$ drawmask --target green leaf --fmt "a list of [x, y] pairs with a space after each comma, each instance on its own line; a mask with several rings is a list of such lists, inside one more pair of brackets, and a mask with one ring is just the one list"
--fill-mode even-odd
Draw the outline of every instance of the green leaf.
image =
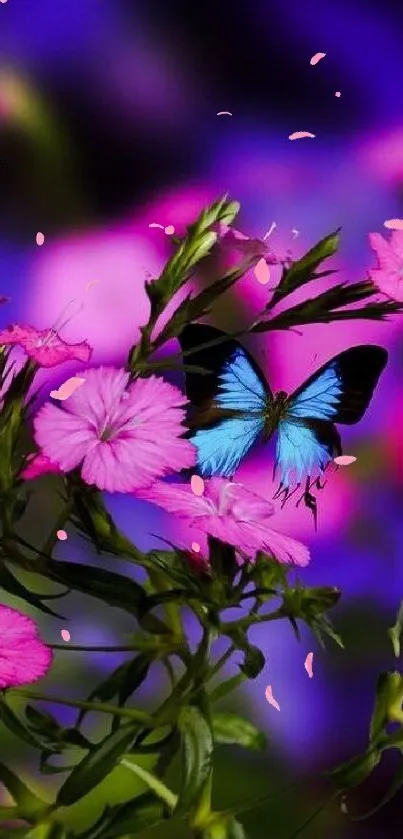
[[79, 834], [78, 839], [122, 839], [122, 837], [131, 836], [141, 832], [145, 829], [155, 825], [162, 821], [163, 807], [151, 793], [145, 793], [122, 805], [107, 806], [100, 818], [89, 830]]
[[14, 800], [18, 807], [19, 817], [23, 819], [31, 817], [47, 810], [49, 806], [27, 786], [10, 768], [0, 762], [0, 781], [6, 788]]
[[237, 688], [245, 681], [246, 677], [245, 673], [241, 673], [219, 684], [211, 691], [210, 696], [210, 702], [216, 702], [222, 699], [226, 696], [231, 692]]
[[48, 754], [52, 753], [56, 754], [61, 752], [65, 748], [76, 748], [86, 750], [91, 750], [95, 746], [82, 733], [75, 728], [66, 728], [60, 725], [54, 717], [48, 712], [44, 712], [31, 705], [27, 705], [25, 711], [27, 722], [31, 731], [40, 736], [42, 740], [46, 745]]
[[403, 694], [403, 676], [398, 672], [392, 672], [379, 675], [374, 710], [372, 715], [370, 727], [370, 738], [372, 742], [382, 733], [388, 723], [393, 722], [398, 722], [403, 723], [403, 712], [402, 708]]
[[67, 586], [71, 588], [99, 599], [114, 607], [123, 609], [131, 614], [137, 615], [139, 608], [144, 606], [147, 598], [142, 587], [128, 577], [97, 567], [71, 562], [48, 560], [46, 564], [46, 576], [53, 581]]
[[199, 588], [194, 574], [190, 572], [190, 564], [184, 553], [178, 550], [172, 551], [161, 551], [153, 550], [147, 556], [152, 564], [153, 570], [164, 573], [168, 581], [175, 584], [176, 587], [180, 587], [186, 589], [192, 588], [197, 592]]
[[[86, 701], [91, 702], [95, 700], [103, 702], [108, 702], [117, 696], [119, 707], [122, 707], [135, 690], [142, 684], [146, 677], [151, 664], [150, 655], [142, 653], [133, 659], [122, 664], [115, 670], [99, 685], [91, 692]], [[77, 725], [81, 725], [84, 718], [88, 711], [82, 710], [77, 721]], [[112, 723], [112, 730], [114, 730], [119, 726], [120, 722], [119, 718], [115, 717]]]
[[213, 738], [210, 726], [206, 718], [199, 709], [194, 706], [182, 708], [178, 718], [178, 725], [181, 737], [181, 757], [182, 769], [181, 788], [177, 805], [174, 815], [181, 815], [197, 804], [209, 779], [212, 767], [213, 747]]
[[294, 306], [265, 321], [259, 321], [250, 331], [254, 333], [289, 329], [302, 325], [313, 323], [327, 323], [346, 320], [383, 320], [389, 315], [403, 311], [403, 304], [391, 300], [369, 303], [364, 306], [351, 309], [343, 308], [380, 293], [371, 283], [364, 281], [354, 284], [343, 283], [325, 291]]
[[[74, 839], [74, 835], [64, 827], [64, 825], [56, 823], [52, 821], [53, 822], [44, 822], [32, 828], [26, 835], [26, 839]], [[14, 833], [12, 835], [14, 838]]]
[[325, 237], [320, 241], [300, 259], [294, 262], [290, 268], [285, 270], [282, 277], [279, 285], [274, 294], [270, 305], [273, 306], [280, 300], [311, 280], [315, 278], [315, 271], [322, 262], [335, 254], [339, 246], [339, 234], [341, 227], [338, 230]]
[[[165, 266], [159, 278], [146, 284], [145, 289], [151, 304], [151, 321], [154, 322], [172, 297], [187, 281], [191, 272], [199, 261], [207, 255], [217, 240], [217, 234], [210, 229], [219, 222], [227, 224], [231, 222], [240, 208], [236, 202], [229, 202], [224, 197], [202, 212], [196, 222], [188, 227], [187, 235], [180, 244], [172, 257]], [[133, 353], [131, 360], [133, 365], [141, 358], [141, 348], [139, 353]]]
[[99, 744], [76, 766], [59, 791], [56, 802], [58, 806], [70, 806], [82, 798], [101, 782], [116, 766], [120, 758], [130, 747], [134, 739], [138, 727], [130, 723], [120, 727], [117, 731], [110, 734]]
[[399, 659], [401, 649], [400, 640], [403, 633], [403, 600], [402, 600], [399, 608], [395, 624], [388, 630], [388, 634], [391, 640], [395, 657]]
[[246, 835], [243, 826], [231, 815], [218, 815], [205, 830], [202, 835], [201, 839], [246, 839]]
[[0, 718], [4, 725], [15, 735], [28, 744], [36, 748], [43, 749], [43, 744], [37, 738], [33, 736], [29, 730], [25, 727], [21, 721], [8, 705], [3, 698], [0, 697]]
[[380, 751], [373, 747], [364, 754], [354, 758], [351, 760], [342, 764], [330, 773], [329, 776], [339, 791], [344, 791], [359, 786], [367, 779], [379, 762], [381, 757]]
[[331, 637], [339, 646], [343, 647], [343, 642], [335, 631], [325, 612], [335, 607], [339, 601], [341, 596], [340, 590], [334, 587], [318, 587], [306, 588], [297, 583], [296, 587], [288, 587], [283, 593], [283, 600], [282, 611], [289, 619], [294, 627], [295, 621], [299, 619], [303, 620], [315, 633], [322, 645], [323, 645], [325, 635]]
[[214, 739], [217, 744], [232, 744], [240, 746], [256, 751], [260, 751], [266, 747], [266, 738], [263, 732], [259, 731], [254, 725], [244, 718], [232, 713], [215, 713], [212, 718]]
[[249, 644], [245, 650], [245, 656], [243, 664], [239, 666], [241, 671], [246, 675], [248, 679], [255, 679], [263, 669], [265, 665], [265, 657], [261, 650], [255, 646]]
[[15, 577], [2, 560], [0, 563], [0, 587], [13, 596], [23, 600], [30, 605], [46, 614], [50, 615], [59, 619], [64, 619], [63, 616], [50, 609], [43, 601], [46, 595], [40, 595], [33, 592], [28, 589]]
[[180, 336], [181, 333], [185, 326], [205, 316], [210, 313], [212, 305], [245, 274], [247, 270], [255, 264], [256, 258], [244, 262], [241, 269], [233, 269], [195, 296], [189, 294], [179, 305], [172, 316], [159, 335], [155, 342], [155, 346], [160, 347], [169, 339]]

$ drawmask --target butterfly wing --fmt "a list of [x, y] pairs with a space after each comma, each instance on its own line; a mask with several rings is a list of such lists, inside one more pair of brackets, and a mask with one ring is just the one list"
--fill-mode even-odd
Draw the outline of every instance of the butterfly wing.
[[289, 399], [287, 415], [279, 424], [278, 433], [276, 463], [280, 473], [280, 487], [286, 489], [321, 475], [336, 453], [342, 454], [340, 437], [333, 423], [356, 424], [365, 414], [382, 371], [386, 365], [388, 354], [382, 347], [368, 345], [351, 348], [337, 355], [306, 381]]
[[214, 346], [202, 349], [185, 356], [186, 363], [209, 370], [208, 375], [186, 372], [186, 392], [191, 404], [189, 415], [189, 424], [192, 431], [190, 438], [198, 452], [198, 470], [205, 477], [217, 476], [228, 477], [233, 475], [241, 461], [263, 432], [265, 408], [272, 395], [257, 364], [250, 355], [237, 341], [230, 339], [224, 341], [225, 333], [213, 327], [198, 324], [186, 326], [179, 340], [182, 352], [187, 353], [200, 345], [219, 340]]

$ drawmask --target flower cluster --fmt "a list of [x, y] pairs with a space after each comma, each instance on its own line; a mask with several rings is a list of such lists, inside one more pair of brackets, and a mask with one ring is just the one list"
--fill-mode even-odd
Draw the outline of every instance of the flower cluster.
[[[233, 337], [200, 323], [220, 296], [260, 261], [281, 267], [281, 276], [249, 333], [345, 319], [382, 319], [403, 309], [403, 231], [394, 231], [389, 242], [374, 232], [369, 240], [379, 262], [366, 281], [352, 285], [341, 283], [278, 313], [274, 309], [296, 290], [333, 271], [321, 271], [322, 263], [338, 249], [338, 233], [328, 235], [299, 260], [275, 255], [265, 241], [250, 239], [230, 226], [240, 206], [223, 199], [204, 211], [187, 233], [158, 279], [144, 284], [150, 312], [139, 342], [128, 349], [126, 367], [90, 366], [92, 349], [87, 342], [67, 344], [56, 325], [44, 331], [16, 323], [0, 331], [0, 476], [2, 585], [5, 591], [52, 616], [59, 617], [47, 603], [76, 590], [136, 616], [141, 631], [130, 648], [138, 657], [120, 666], [84, 700], [51, 699], [81, 710], [75, 728], [65, 729], [50, 715], [26, 709], [26, 726], [0, 697], [1, 718], [14, 734], [41, 750], [41, 771], [58, 771], [46, 765], [49, 757], [76, 747], [87, 752], [62, 784], [52, 810], [6, 770], [0, 778], [18, 801], [8, 814], [50, 834], [49, 813], [75, 804], [119, 764], [138, 774], [158, 800], [109, 806], [94, 827], [98, 839], [130, 834], [183, 807], [191, 829], [202, 839], [245, 835], [232, 812], [213, 813], [210, 800], [213, 748], [220, 736], [217, 721], [209, 710], [208, 682], [234, 652], [242, 656], [238, 679], [255, 678], [265, 666], [264, 654], [248, 641], [248, 628], [260, 622], [287, 618], [298, 635], [297, 619], [305, 622], [322, 642], [326, 635], [341, 643], [326, 614], [341, 596], [335, 587], [307, 589], [289, 583], [287, 575], [291, 568], [303, 568], [311, 561], [308, 547], [269, 525], [276, 517], [275, 505], [235, 479], [237, 467], [252, 445], [282, 424], [276, 462], [282, 466], [280, 494], [292, 495], [284, 464], [294, 467], [307, 506], [317, 512], [312, 490], [342, 445], [332, 421], [358, 421], [365, 411], [388, 356], [381, 347], [351, 348], [326, 364], [289, 398], [280, 393], [275, 401], [254, 360]], [[0, 604], [0, 690], [18, 689], [20, 696], [32, 696], [20, 687], [37, 681], [49, 671], [53, 656], [51, 646], [42, 641], [34, 621], [15, 610]], [[119, 531], [105, 506], [102, 492], [119, 493], [160, 507], [187, 524], [190, 536], [180, 546], [143, 553]], [[29, 482], [48, 474], [56, 476], [63, 488], [65, 510], [44, 546], [37, 548], [23, 538], [18, 525], [29, 501]], [[138, 564], [150, 577], [144, 586], [113, 570], [54, 559], [53, 547], [69, 521], [97, 550]], [[164, 748], [180, 736], [183, 756], [183, 789], [178, 798], [157, 777], [123, 756], [152, 748], [147, 739], [159, 729], [163, 734], [152, 745], [167, 766]], [[153, 661], [163, 661], [172, 682], [172, 695], [153, 713], [125, 707], [126, 701], [144, 679]], [[40, 393], [33, 389], [37, 373], [73, 360], [84, 368], [39, 405]], [[226, 266], [210, 287], [184, 297], [175, 310], [170, 305], [203, 258]], [[185, 377], [187, 395], [156, 372], [166, 363], [154, 360], [156, 351], [171, 338], [179, 340], [181, 356], [176, 366]], [[112, 732], [95, 745], [81, 731], [83, 717], [90, 710], [114, 716]], [[66, 591], [40, 595], [23, 585], [13, 568], [31, 571]], [[201, 628], [201, 640], [194, 653], [181, 623], [181, 605], [192, 608]], [[210, 645], [218, 635], [230, 640], [229, 651], [211, 666]], [[244, 608], [246, 600], [254, 601], [249, 613], [233, 623], [224, 618], [230, 607]], [[243, 739], [260, 748], [261, 736], [251, 724], [242, 722]], [[189, 328], [202, 337], [205, 353], [188, 343]], [[21, 348], [27, 358], [17, 372], [12, 348]], [[226, 732], [226, 720], [222, 742], [241, 742], [238, 732]], [[269, 614], [259, 610], [274, 598], [282, 604]], [[170, 657], [178, 658], [184, 673], [176, 674]], [[345, 386], [352, 391], [352, 403], [343, 402]], [[159, 332], [160, 316], [172, 312]], [[204, 465], [199, 442], [206, 440]], [[388, 296], [387, 302], [378, 302], [379, 292]], [[109, 703], [117, 695], [118, 706]]]

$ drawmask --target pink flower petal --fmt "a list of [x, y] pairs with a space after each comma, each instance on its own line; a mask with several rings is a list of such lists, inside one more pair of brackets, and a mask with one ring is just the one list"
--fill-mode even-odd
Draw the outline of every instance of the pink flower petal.
[[31, 480], [46, 474], [61, 474], [61, 471], [58, 466], [54, 463], [44, 454], [40, 453], [35, 455], [31, 455], [24, 470], [20, 475], [26, 480]]
[[192, 547], [192, 551], [196, 552], [194, 553], [199, 553], [200, 551], [200, 544], [197, 542], [192, 542], [191, 549]]
[[67, 344], [54, 330], [46, 330], [38, 331], [34, 327], [16, 324], [12, 324], [6, 329], [0, 331], [0, 344], [13, 346], [18, 345], [22, 347], [30, 358], [42, 367], [50, 368], [64, 362], [74, 360], [88, 363], [92, 353], [92, 349], [86, 341], [76, 344]]
[[217, 116], [222, 115], [227, 115], [232, 116], [233, 114], [231, 112], [227, 111], [221, 111], [216, 114]]
[[68, 537], [66, 531], [62, 529], [61, 529], [57, 531], [57, 537], [60, 541], [64, 541], [67, 540]]
[[39, 232], [38, 232], [36, 236], [36, 243], [38, 246], [42, 246], [44, 243], [45, 238], [43, 233]]
[[175, 232], [175, 228], [173, 225], [169, 225], [165, 227], [164, 232], [168, 235], [173, 235]]
[[308, 653], [308, 654], [304, 663], [304, 666], [308, 674], [309, 678], [313, 678], [313, 668], [312, 670], [313, 662], [313, 652]]
[[334, 461], [337, 465], [342, 466], [346, 466], [350, 465], [356, 461], [358, 459], [354, 456], [345, 455], [341, 455], [334, 458]]
[[398, 218], [394, 218], [396, 219], [391, 219], [387, 220], [384, 222], [384, 226], [389, 229], [398, 230], [403, 230], [403, 220]]
[[304, 138], [315, 138], [316, 135], [310, 132], [306, 131], [297, 131], [289, 135], [289, 140], [294, 140]]
[[52, 652], [41, 640], [38, 634], [38, 629], [34, 621], [18, 611], [0, 604], [0, 689], [18, 686], [35, 682], [47, 672], [52, 662]]
[[66, 642], [70, 641], [71, 636], [70, 633], [67, 629], [62, 629], [61, 631], [61, 635], [62, 639]]
[[52, 390], [49, 395], [54, 399], [58, 400], [63, 401], [67, 399], [79, 388], [84, 384], [85, 380], [84, 378], [76, 376], [70, 378], [60, 386], [58, 390]]
[[46, 403], [34, 418], [35, 438], [43, 453], [65, 473], [80, 466], [82, 478], [89, 484], [109, 492], [132, 492], [151, 485], [159, 478], [171, 473], [195, 466], [196, 450], [192, 443], [184, 438], [185, 398], [178, 389], [161, 378], [153, 376], [130, 383], [128, 373], [123, 369], [100, 367], [83, 372], [84, 384], [72, 394], [62, 407]]
[[272, 688], [270, 685], [266, 687], [265, 696], [269, 704], [279, 711], [280, 711], [280, 707], [273, 695]]
[[263, 285], [267, 284], [270, 279], [270, 269], [265, 259], [261, 258], [256, 265], [254, 269], [254, 273], [259, 283]]
[[336, 91], [335, 94], [335, 96], [339, 98], [341, 97], [341, 93], [340, 91]]
[[191, 478], [191, 488], [193, 493], [197, 496], [203, 495], [204, 491], [204, 482], [203, 478], [198, 475], [194, 474]]
[[310, 62], [310, 63], [313, 67], [315, 65], [322, 59], [326, 56], [326, 53], [320, 52], [317, 53], [311, 57]]

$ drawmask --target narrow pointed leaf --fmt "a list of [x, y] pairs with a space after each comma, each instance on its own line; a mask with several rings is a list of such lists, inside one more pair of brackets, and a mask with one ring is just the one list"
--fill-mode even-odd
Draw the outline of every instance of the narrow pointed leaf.
[[210, 726], [206, 718], [199, 709], [194, 706], [183, 708], [178, 719], [178, 724], [181, 737], [181, 750], [182, 754], [181, 761], [182, 767], [181, 788], [177, 805], [174, 815], [181, 815], [197, 804], [210, 775], [212, 766], [213, 746], [213, 738]]
[[146, 598], [143, 588], [132, 580], [122, 575], [92, 566], [70, 562], [49, 560], [46, 564], [46, 574], [50, 579], [73, 589], [92, 596], [105, 602], [109, 605], [122, 609], [132, 614], [136, 615], [140, 606], [144, 605]]
[[102, 781], [116, 766], [120, 758], [129, 748], [135, 736], [136, 728], [133, 723], [129, 723], [108, 736], [96, 747], [77, 765], [59, 791], [57, 801], [57, 806], [70, 806], [81, 799]]
[[339, 236], [340, 228], [338, 230], [325, 237], [321, 240], [300, 259], [294, 262], [289, 269], [285, 270], [281, 279], [280, 283], [273, 296], [271, 303], [273, 305], [298, 288], [315, 278], [315, 271], [322, 262], [336, 253], [339, 245]]
[[230, 713], [215, 713], [212, 719], [214, 740], [218, 744], [232, 744], [240, 746], [256, 751], [260, 751], [265, 748], [266, 742], [266, 738], [263, 732], [259, 731], [253, 724], [239, 715]]
[[46, 614], [50, 615], [59, 619], [64, 619], [63, 616], [54, 611], [44, 603], [42, 598], [47, 596], [37, 594], [26, 588], [12, 573], [2, 560], [0, 566], [0, 586], [10, 594], [23, 600], [30, 605]]
[[48, 805], [38, 796], [8, 767], [0, 762], [0, 784], [4, 785], [14, 800], [17, 805], [19, 810], [20, 818], [29, 817], [42, 811], [46, 810]]

